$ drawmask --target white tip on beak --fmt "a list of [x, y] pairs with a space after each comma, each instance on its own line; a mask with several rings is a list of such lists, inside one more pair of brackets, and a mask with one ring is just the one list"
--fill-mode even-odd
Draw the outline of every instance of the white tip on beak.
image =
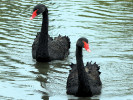
[[89, 49], [86, 50], [89, 52], [91, 52], [91, 50]]
[[34, 19], [32, 18], [34, 17], [30, 17], [30, 20]]

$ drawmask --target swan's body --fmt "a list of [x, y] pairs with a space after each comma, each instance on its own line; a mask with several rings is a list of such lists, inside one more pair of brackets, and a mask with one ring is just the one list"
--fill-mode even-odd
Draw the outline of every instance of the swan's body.
[[[53, 38], [49, 36], [48, 39], [48, 50], [49, 56], [50, 60], [49, 58], [50, 62], [52, 60], [62, 60], [68, 56], [69, 52], [68, 53], [68, 48], [70, 44], [69, 43], [69, 38], [65, 36], [61, 37], [59, 34], [59, 36], [54, 38], [53, 40]], [[36, 59], [36, 53], [38, 46], [38, 44], [40, 33], [38, 33], [37, 36], [34, 41], [32, 47], [32, 53], [33, 59]]]
[[33, 59], [35, 59], [40, 62], [47, 62], [53, 60], [62, 60], [66, 57], [68, 56], [69, 52], [70, 45], [70, 41], [68, 37], [66, 36], [61, 37], [59, 34], [59, 36], [54, 38], [54, 39], [49, 36], [48, 33], [48, 10], [46, 6], [41, 4], [39, 4], [35, 6], [33, 10], [33, 14], [31, 18], [32, 19], [36, 16], [40, 14], [41, 12], [43, 16], [42, 25], [41, 32], [38, 32], [38, 33], [33, 43], [32, 48], [32, 53]]
[[[70, 65], [72, 69], [70, 71], [67, 81], [67, 94], [79, 96], [91, 96], [100, 94], [101, 92], [102, 83], [101, 82], [100, 78], [99, 74], [100, 76], [99, 68], [100, 68], [96, 63], [92, 64], [91, 63], [87, 63], [86, 66], [84, 66], [82, 58], [82, 47], [85, 47], [85, 43], [84, 45], [83, 42], [84, 40], [87, 44], [88, 42], [88, 40], [84, 38], [80, 38], [77, 42], [76, 49], [76, 60], [77, 64], [72, 64]], [[90, 50], [86, 48], [87, 51], [91, 51]]]

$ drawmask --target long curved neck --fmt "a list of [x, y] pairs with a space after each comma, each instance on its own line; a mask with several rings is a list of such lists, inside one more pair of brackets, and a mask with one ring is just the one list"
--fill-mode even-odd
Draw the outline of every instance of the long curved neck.
[[43, 17], [42, 22], [41, 32], [40, 33], [38, 47], [37, 52], [37, 56], [36, 60], [39, 61], [49, 61], [48, 46], [48, 12], [47, 7], [45, 11], [45, 12], [42, 13]]
[[48, 35], [48, 11], [46, 7], [46, 10], [42, 13], [43, 17], [42, 22], [41, 32], [42, 34], [40, 35], [46, 35], [44, 36]]
[[85, 70], [84, 67], [82, 55], [82, 48], [78, 46], [76, 46], [76, 59], [77, 65], [78, 75], [79, 81], [79, 85], [83, 85], [85, 80], [84, 79]]
[[87, 93], [87, 95], [89, 91], [90, 93], [90, 90], [88, 78], [87, 74], [84, 67], [82, 55], [82, 48], [78, 46], [76, 46], [76, 60], [77, 64], [78, 76], [78, 82], [79, 86], [78, 87], [78, 94], [81, 95], [79, 94], [83, 94]]
[[[80, 69], [82, 69], [83, 65], [82, 52], [82, 48], [78, 46], [76, 46], [76, 56], [77, 68]], [[79, 70], [79, 71], [80, 71], [81, 70]]]

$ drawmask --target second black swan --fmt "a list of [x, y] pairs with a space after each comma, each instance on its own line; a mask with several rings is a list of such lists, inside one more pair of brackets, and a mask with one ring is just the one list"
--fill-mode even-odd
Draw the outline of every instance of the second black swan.
[[82, 48], [84, 48], [88, 51], [90, 52], [88, 41], [86, 38], [79, 38], [76, 44], [76, 64], [72, 64], [70, 65], [72, 69], [71, 69], [67, 80], [67, 84], [66, 88], [67, 90], [67, 94], [72, 95], [78, 96], [81, 97], [90, 97], [94, 95], [97, 95], [101, 93], [102, 84], [100, 78], [100, 71], [99, 73], [100, 66], [98, 66], [95, 62], [94, 64], [87, 62], [86, 66], [84, 66], [82, 56]]
[[66, 57], [68, 56], [69, 52], [70, 45], [70, 41], [68, 37], [67, 36], [63, 36], [63, 37], [59, 35], [59, 36], [54, 38], [54, 39], [49, 36], [48, 33], [48, 10], [46, 6], [42, 4], [39, 4], [35, 6], [33, 10], [33, 13], [30, 19], [33, 19], [38, 15], [42, 13], [43, 19], [42, 18], [42, 23], [41, 32], [38, 32], [38, 33], [33, 43], [32, 48], [32, 55], [33, 59], [36, 59], [36, 61], [41, 62], [48, 62], [52, 60], [62, 60]]

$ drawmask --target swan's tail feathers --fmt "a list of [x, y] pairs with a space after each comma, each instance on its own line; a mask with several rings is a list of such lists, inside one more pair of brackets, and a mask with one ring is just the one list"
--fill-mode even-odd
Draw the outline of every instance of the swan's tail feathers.
[[85, 66], [87, 70], [88, 68], [88, 73], [89, 75], [92, 71], [93, 74], [97, 74], [97, 72], [99, 76], [101, 74], [100, 70], [99, 72], [100, 67], [97, 63], [96, 65], [96, 61], [95, 63], [92, 63], [92, 60], [91, 62], [87, 62], [86, 66]]
[[67, 49], [71, 48], [70, 47], [70, 42], [71, 44], [70, 39], [68, 36], [61, 36], [59, 33], [59, 36], [54, 38], [54, 40], [62, 42], [65, 46], [66, 44]]
[[[59, 35], [58, 37], [54, 37], [53, 41], [49, 42], [48, 48], [49, 50], [50, 59], [53, 60], [62, 60], [66, 58], [67, 56], [68, 58], [70, 46], [70, 41], [68, 37]], [[53, 40], [51, 38], [48, 39]]]
[[100, 77], [101, 72], [99, 71], [100, 67], [98, 64], [94, 63], [90, 63], [92, 62], [88, 63], [86, 67], [85, 68], [86, 71], [90, 80], [89, 79], [90, 83], [93, 83], [92, 90], [93, 93], [96, 94], [100, 94], [101, 93], [102, 83]]
[[61, 45], [62, 45], [65, 57], [67, 57], [69, 54], [70, 44], [70, 40], [68, 36], [60, 36], [59, 34], [58, 39], [60, 39]]
[[92, 60], [91, 62], [87, 62], [86, 67], [89, 66], [87, 67], [92, 66]]
[[64, 40], [65, 44], [67, 44], [69, 50], [70, 46], [70, 42], [71, 44], [70, 39], [68, 36], [64, 36], [63, 35], [62, 40]]
[[70, 38], [67, 36], [65, 36], [68, 42], [68, 46], [70, 49], [70, 45], [71, 41], [70, 43]]

